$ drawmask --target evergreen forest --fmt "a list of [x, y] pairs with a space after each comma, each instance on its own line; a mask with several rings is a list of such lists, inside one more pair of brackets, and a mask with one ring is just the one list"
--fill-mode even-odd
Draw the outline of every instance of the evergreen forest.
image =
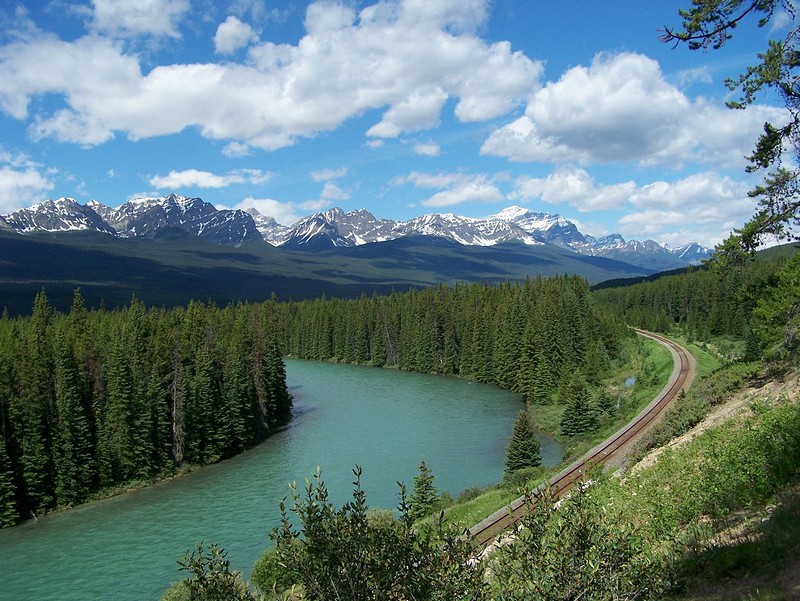
[[207, 464], [233, 455], [257, 443], [290, 418], [293, 399], [287, 391], [275, 302], [222, 308], [195, 302], [173, 310], [147, 309], [134, 298], [129, 307], [119, 311], [87, 310], [78, 290], [68, 314], [53, 312], [43, 291], [36, 297], [31, 317], [0, 320], [0, 525], [6, 526], [57, 508], [75, 505], [105, 491], [169, 476], [188, 467]]
[[619, 356], [622, 340], [631, 335], [623, 323], [610, 312], [595, 305], [586, 279], [576, 276], [565, 275], [491, 286], [486, 284], [467, 284], [439, 287], [350, 300], [326, 299], [280, 304], [281, 322], [286, 334], [286, 350], [289, 355], [304, 359], [357, 363], [459, 377], [476, 382], [489, 383], [523, 394], [529, 402], [547, 404], [553, 401], [555, 391], [578, 370], [591, 384], [597, 384], [604, 376], [611, 360]]
[[469, 284], [346, 300], [340, 299], [218, 307], [197, 302], [171, 310], [149, 308], [135, 298], [128, 307], [117, 311], [87, 310], [78, 290], [69, 313], [52, 311], [44, 290], [36, 297], [31, 317], [0, 319], [0, 514], [4, 525], [83, 502], [99, 492], [167, 477], [186, 467], [207, 464], [231, 456], [259, 442], [291, 417], [291, 397], [286, 387], [283, 354], [308, 359], [358, 363], [459, 377], [520, 392], [532, 403], [568, 402], [564, 390], [586, 405], [588, 384], [599, 384], [629, 332], [621, 322], [596, 307], [585, 278], [566, 276], [499, 285]]

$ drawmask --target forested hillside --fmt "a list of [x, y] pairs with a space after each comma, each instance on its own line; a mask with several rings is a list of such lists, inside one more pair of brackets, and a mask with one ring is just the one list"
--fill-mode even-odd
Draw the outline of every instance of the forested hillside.
[[57, 507], [79, 504], [98, 491], [133, 481], [148, 481], [173, 473], [182, 466], [207, 464], [232, 455], [258, 442], [291, 416], [291, 397], [287, 391], [280, 339], [275, 326], [275, 304], [231, 306], [225, 309], [194, 303], [177, 310], [147, 310], [136, 298], [124, 311], [87, 311], [78, 291], [69, 314], [52, 312], [44, 292], [38, 294], [30, 318], [0, 319], [0, 525], [9, 525]]
[[736, 265], [719, 266], [666, 276], [633, 285], [602, 289], [593, 292], [597, 303], [630, 325], [661, 332], [678, 331], [690, 340], [707, 340], [711, 337], [725, 336], [748, 341], [750, 358], [757, 358], [762, 348], [783, 353], [797, 346], [798, 292], [798, 279], [800, 272], [800, 260], [792, 245], [779, 252], [773, 251], [763, 253], [758, 260]]
[[532, 402], [547, 403], [559, 385], [579, 369], [590, 383], [600, 382], [611, 359], [618, 357], [621, 339], [629, 334], [623, 324], [595, 306], [586, 280], [575, 275], [530, 279], [522, 283], [492, 286], [481, 284], [446, 286], [351, 300], [325, 299], [279, 305], [288, 353], [299, 358], [388, 366], [425, 373], [434, 373], [494, 384], [523, 394]]

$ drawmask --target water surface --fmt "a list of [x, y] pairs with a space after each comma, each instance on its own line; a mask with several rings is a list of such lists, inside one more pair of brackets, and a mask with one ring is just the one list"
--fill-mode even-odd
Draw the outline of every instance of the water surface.
[[[170, 583], [183, 577], [176, 563], [182, 553], [200, 541], [217, 543], [228, 550], [232, 566], [247, 575], [255, 561], [269, 544], [268, 532], [279, 523], [278, 501], [289, 493], [288, 482], [296, 481], [301, 485], [320, 466], [334, 503], [339, 506], [351, 496], [354, 465], [363, 466], [362, 482], [370, 507], [396, 507], [399, 480], [410, 486], [423, 458], [433, 471], [437, 488], [455, 496], [466, 487], [490, 485], [502, 478], [504, 452], [517, 412], [524, 406], [519, 396], [493, 387], [446, 378], [382, 369], [287, 360], [287, 379], [295, 398], [296, 417], [289, 426], [256, 448], [237, 457], [157, 485], [48, 516], [0, 532], [1, 563], [0, 594], [1, 600], [157, 600]], [[560, 460], [560, 450], [555, 440], [542, 438], [543, 461], [550, 465]]]

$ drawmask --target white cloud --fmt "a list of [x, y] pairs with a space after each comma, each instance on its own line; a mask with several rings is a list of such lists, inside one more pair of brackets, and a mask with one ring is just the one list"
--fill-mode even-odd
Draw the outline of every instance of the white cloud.
[[510, 200], [523, 201], [537, 199], [554, 204], [567, 203], [581, 211], [589, 211], [621, 208], [636, 189], [636, 185], [633, 181], [609, 185], [598, 185], [587, 171], [582, 169], [572, 168], [560, 168], [543, 178], [519, 177], [515, 183], [515, 190], [509, 196]]
[[0, 166], [0, 214], [6, 214], [15, 210], [22, 206], [28, 206], [44, 199], [43, 196], [54, 188], [54, 184], [35, 167], [17, 168], [9, 164]]
[[783, 112], [776, 108], [753, 106], [746, 111], [733, 111], [701, 99], [694, 101], [665, 80], [657, 62], [641, 54], [624, 53], [616, 55], [598, 54], [589, 67], [575, 67], [565, 72], [559, 81], [549, 83], [535, 94], [528, 105], [524, 116], [493, 132], [483, 145], [482, 154], [507, 157], [511, 160], [582, 164], [630, 161], [645, 165], [680, 163], [693, 160], [728, 166], [741, 166], [765, 120], [779, 120]]
[[438, 157], [441, 153], [441, 149], [437, 143], [431, 142], [425, 143], [419, 143], [414, 146], [414, 152], [419, 155], [433, 157]]
[[433, 128], [439, 124], [439, 118], [441, 110], [448, 97], [447, 93], [437, 87], [430, 90], [413, 92], [410, 96], [392, 106], [384, 115], [382, 120], [367, 131], [368, 136], [383, 138], [397, 138], [401, 133]]
[[299, 208], [306, 212], [314, 212], [322, 210], [330, 207], [330, 203], [327, 199], [321, 198], [323, 199], [314, 199], [301, 202], [297, 205]]
[[251, 148], [246, 144], [234, 141], [226, 145], [223, 149], [222, 154], [230, 158], [240, 158], [252, 154]]
[[320, 195], [321, 199], [337, 201], [350, 199], [350, 194], [342, 189], [334, 183], [329, 181], [324, 184], [323, 189]]
[[[487, 0], [441, 0], [435, 3], [418, 0], [384, 0], [356, 12], [339, 4], [321, 1], [308, 6], [305, 22], [307, 33], [296, 45], [265, 43], [250, 47], [246, 63], [164, 64], [144, 73], [138, 56], [127, 53], [122, 44], [93, 34], [68, 42], [38, 31], [0, 47], [0, 109], [17, 120], [31, 120], [33, 135], [82, 144], [99, 144], [121, 133], [133, 139], [173, 134], [194, 126], [203, 137], [231, 142], [224, 150], [233, 157], [253, 148], [272, 150], [293, 144], [298, 137], [308, 137], [337, 128], [346, 120], [374, 109], [385, 111], [369, 135], [389, 137], [436, 126], [446, 100], [453, 100], [456, 116], [464, 122], [495, 118], [526, 102], [538, 85], [543, 68], [503, 42], [488, 44], [473, 33], [485, 23]], [[142, 33], [178, 36], [177, 23], [188, 8], [188, 1], [98, 1], [94, 8], [96, 33]], [[222, 32], [219, 49], [233, 49], [242, 39]], [[28, 113], [31, 105], [36, 107], [32, 119]], [[33, 99], [49, 100], [32, 104]]]
[[180, 20], [189, 9], [189, 0], [92, 0], [93, 8], [93, 29], [98, 32], [114, 36], [127, 37], [133, 37], [141, 35], [166, 36], [176, 38], [180, 37], [178, 30], [178, 24]]
[[678, 82], [681, 87], [685, 87], [696, 82], [706, 83], [710, 84], [713, 80], [709, 69], [706, 65], [701, 67], [685, 69], [678, 72], [677, 77]]
[[284, 226], [293, 224], [303, 217], [299, 210], [297, 204], [290, 202], [283, 202], [273, 199], [261, 199], [252, 197], [248, 197], [232, 208], [245, 210], [249, 208], [254, 208], [261, 214], [267, 217], [271, 217]]
[[493, 203], [502, 201], [505, 197], [493, 179], [484, 174], [471, 175], [462, 173], [451, 173], [429, 174], [417, 172], [412, 172], [407, 176], [395, 179], [393, 185], [411, 184], [418, 188], [432, 189], [437, 188], [443, 188], [419, 204], [428, 207], [441, 208], [469, 202], [486, 202]]
[[347, 167], [340, 167], [342, 168], [330, 169], [323, 169], [311, 172], [312, 179], [316, 182], [320, 182], [340, 178], [347, 174]]
[[272, 177], [272, 173], [254, 169], [242, 169], [234, 171], [226, 175], [218, 175], [210, 172], [193, 169], [189, 169], [181, 171], [171, 171], [165, 176], [154, 176], [148, 182], [157, 189], [179, 189], [189, 187], [212, 188], [223, 188], [231, 185], [248, 183], [257, 185], [265, 183]]
[[246, 46], [252, 41], [256, 39], [256, 34], [250, 25], [244, 23], [234, 16], [228, 16], [226, 20], [218, 26], [216, 33], [214, 37], [215, 51], [222, 54], [231, 54]]
[[489, 182], [478, 180], [466, 181], [450, 189], [439, 192], [420, 203], [424, 206], [439, 208], [446, 207], [469, 202], [475, 202], [482, 203], [489, 202], [491, 203], [503, 201], [504, 196], [500, 190], [493, 184]]
[[735, 180], [711, 172], [692, 175], [674, 182], [658, 181], [640, 187], [630, 197], [630, 204], [637, 209], [619, 219], [620, 233], [627, 237], [640, 238], [650, 237], [677, 246], [694, 240], [710, 247], [721, 241], [725, 234], [742, 225], [753, 214], [754, 202], [748, 195], [749, 186], [744, 182]]
[[396, 178], [393, 182], [394, 185], [412, 184], [419, 188], [443, 188], [452, 186], [463, 181], [469, 177], [459, 173], [447, 173], [431, 174], [413, 171], [406, 176]]

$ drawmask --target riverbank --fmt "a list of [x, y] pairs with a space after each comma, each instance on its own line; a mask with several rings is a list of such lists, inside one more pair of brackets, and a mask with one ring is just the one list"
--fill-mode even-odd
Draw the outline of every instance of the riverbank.
[[279, 501], [290, 494], [289, 483], [296, 482], [302, 493], [304, 482], [320, 465], [333, 502], [340, 504], [351, 498], [354, 465], [361, 464], [371, 507], [394, 508], [398, 502], [398, 479], [410, 486], [423, 457], [435, 472], [437, 487], [454, 495], [471, 486], [486, 487], [502, 475], [504, 446], [520, 406], [519, 396], [493, 387], [477, 385], [449, 378], [287, 359], [287, 380], [295, 396], [297, 414], [288, 427], [241, 455], [157, 484], [73, 508], [20, 526], [0, 531], [0, 546], [4, 551], [4, 575], [0, 582], [0, 598], [75, 601], [90, 599], [158, 599], [170, 584], [186, 575], [178, 570], [177, 560], [200, 541], [217, 543], [227, 549], [231, 567], [248, 577], [254, 563], [270, 545], [268, 532], [280, 523]]

